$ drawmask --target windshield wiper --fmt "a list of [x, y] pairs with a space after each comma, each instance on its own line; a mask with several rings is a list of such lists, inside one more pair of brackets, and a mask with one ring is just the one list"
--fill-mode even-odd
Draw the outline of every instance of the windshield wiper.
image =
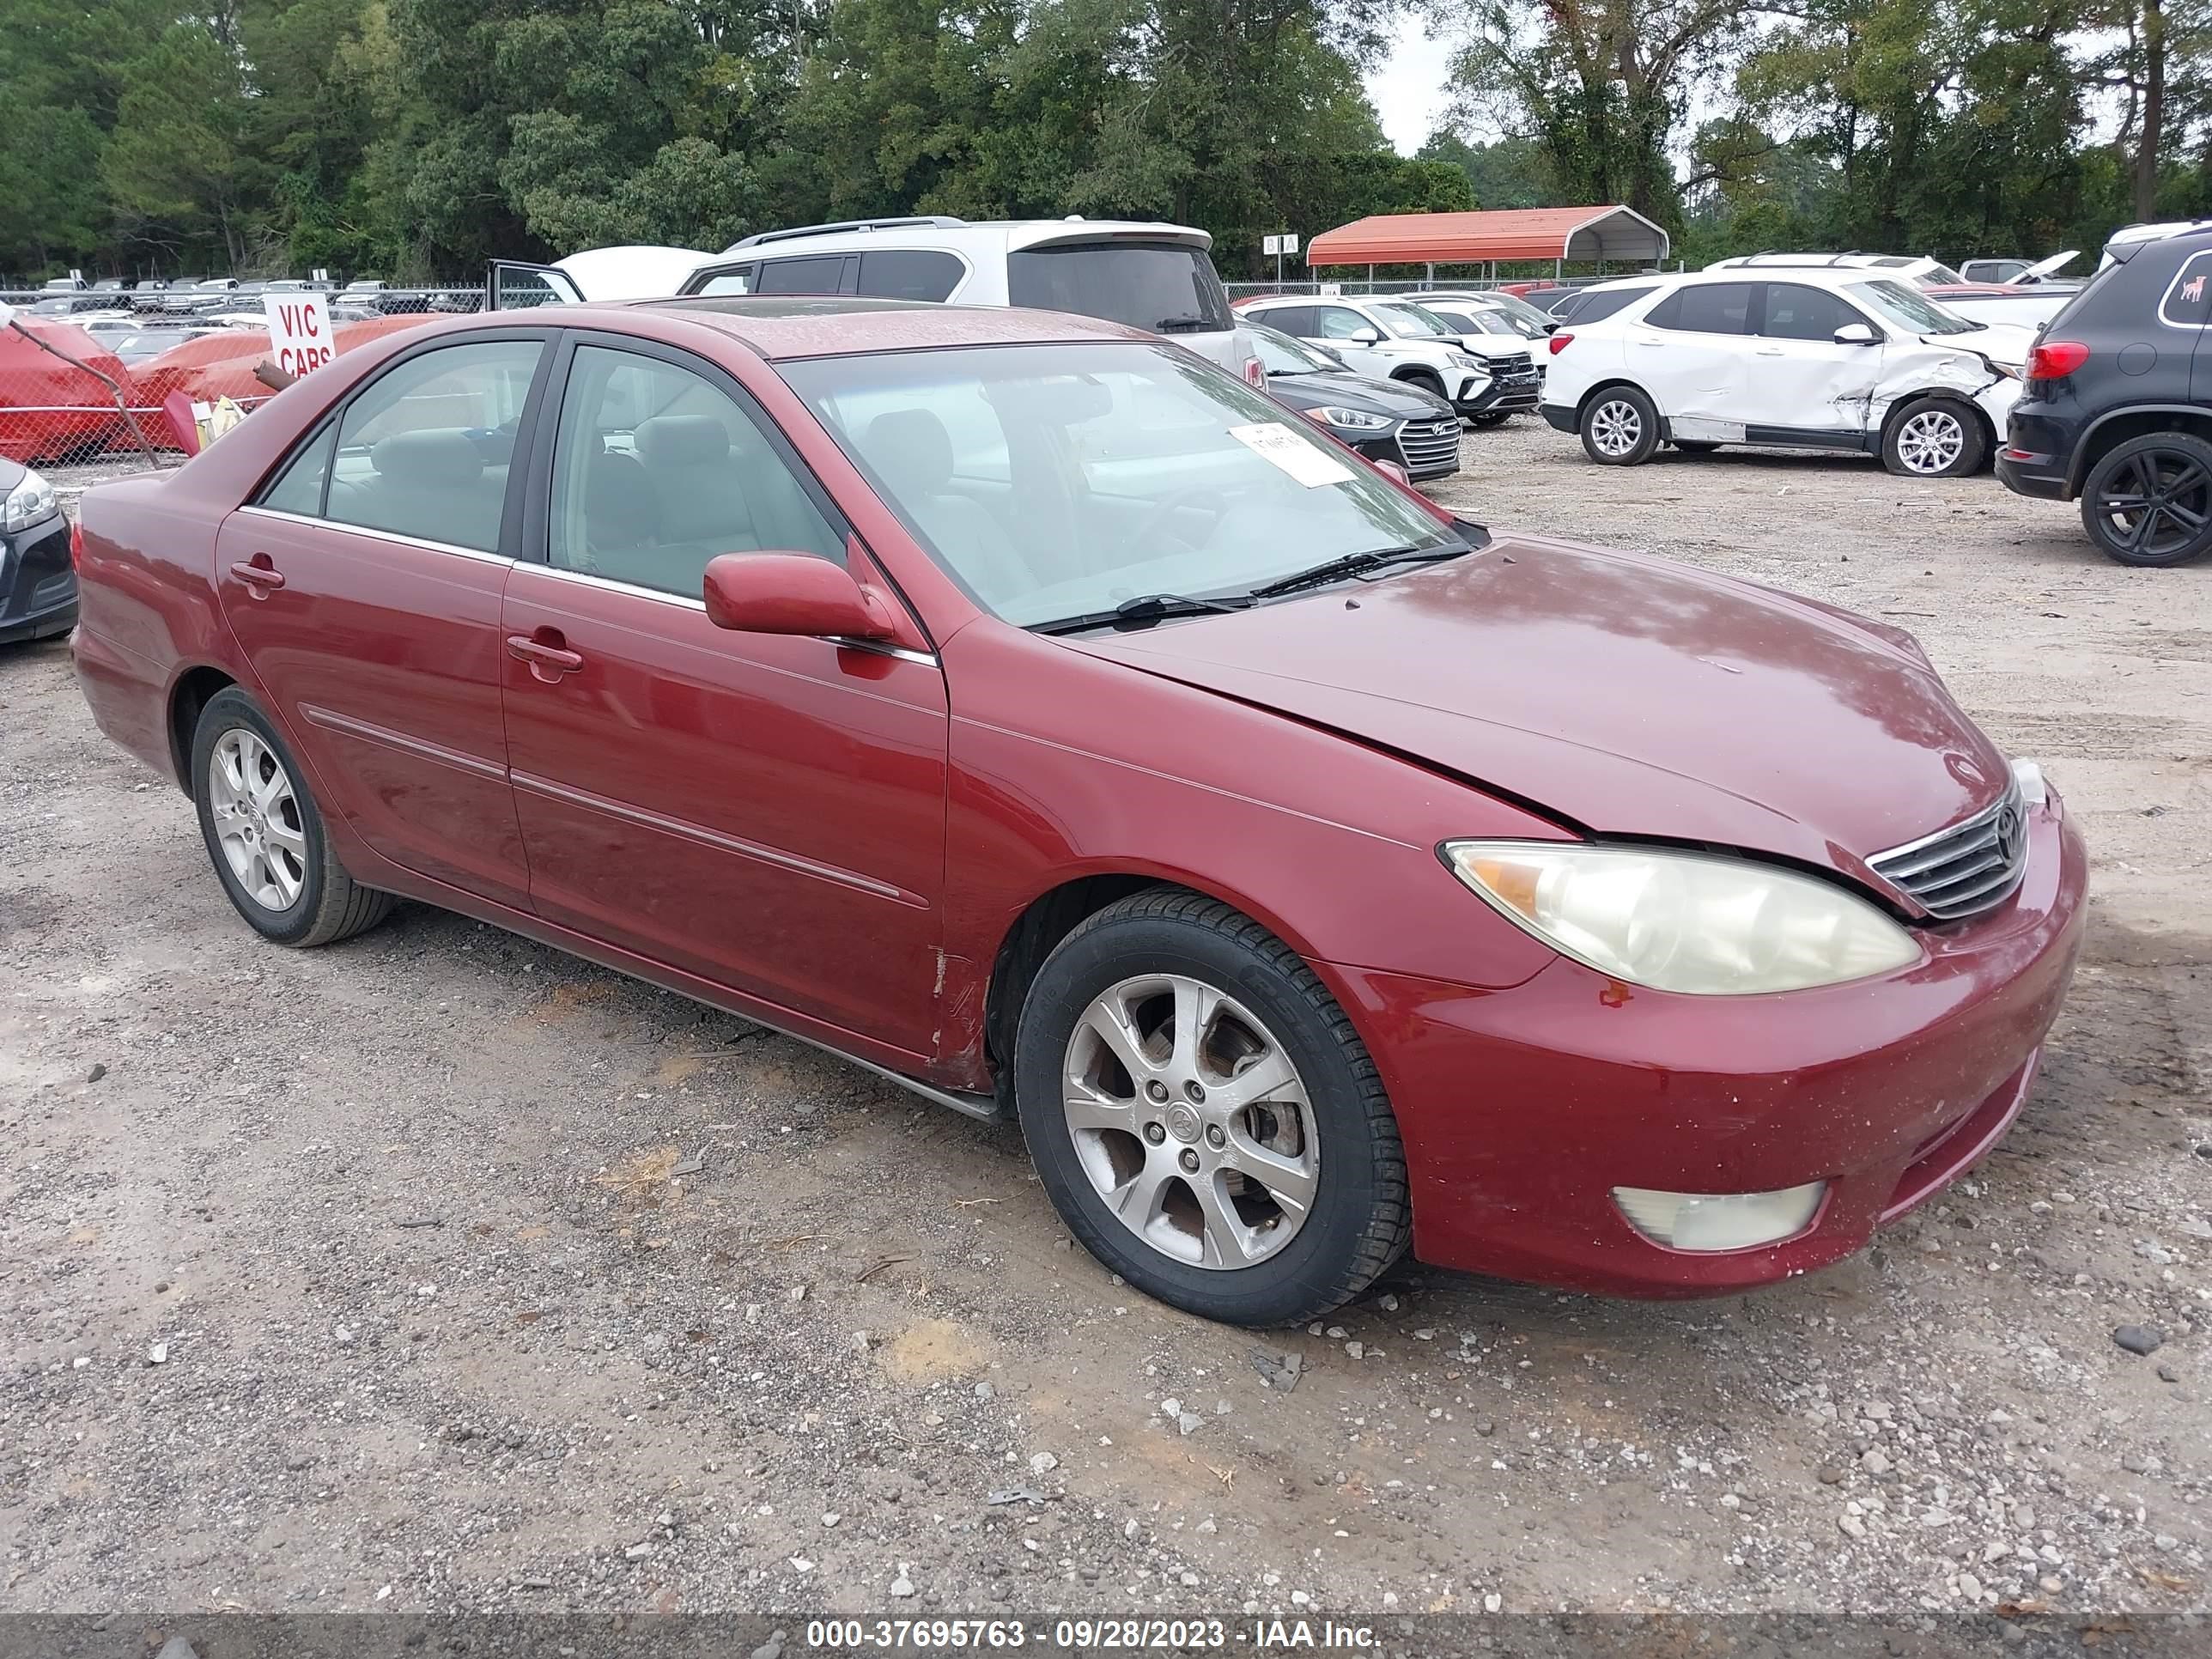
[[1149, 627], [1167, 617], [1231, 612], [1252, 607], [1256, 599], [1239, 595], [1214, 599], [1194, 598], [1171, 594], [1152, 594], [1131, 599], [1112, 609], [1030, 625], [1030, 631], [1048, 635], [1068, 634], [1110, 626], [1124, 631]]
[[1212, 326], [1209, 319], [1195, 314], [1180, 314], [1162, 319], [1152, 325], [1155, 331], [1202, 330]]
[[1316, 565], [1249, 591], [1255, 600], [1271, 598], [1358, 575], [1393, 564], [1437, 562], [1461, 556], [1474, 550], [1464, 544], [1442, 547], [1401, 546], [1348, 555]]

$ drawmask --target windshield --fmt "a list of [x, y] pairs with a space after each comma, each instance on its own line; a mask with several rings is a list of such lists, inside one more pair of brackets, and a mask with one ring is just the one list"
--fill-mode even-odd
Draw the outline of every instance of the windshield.
[[1014, 306], [1073, 313], [1157, 332], [1222, 331], [1233, 326], [1226, 292], [1205, 251], [1182, 245], [1115, 242], [1024, 249], [1009, 253], [1007, 263], [1009, 302]]
[[1543, 332], [1540, 329], [1529, 328], [1527, 333], [1502, 313], [1485, 307], [1460, 305], [1440, 307], [1431, 305], [1424, 307], [1461, 334], [1485, 334], [1518, 339]]
[[1891, 278], [1877, 281], [1847, 284], [1849, 293], [1894, 324], [1913, 332], [1936, 335], [1960, 334], [1974, 331], [1982, 326], [1946, 308], [1915, 289]]
[[1456, 331], [1433, 313], [1419, 305], [1405, 301], [1370, 302], [1369, 311], [1382, 319], [1392, 333], [1403, 337], [1422, 337], [1449, 335]]
[[1243, 325], [1263, 368], [1271, 375], [1342, 372], [1342, 365], [1273, 328], [1249, 323]]
[[1030, 626], [1103, 611], [1142, 596], [1236, 596], [1334, 558], [1383, 550], [1460, 546], [1437, 519], [1267, 398], [1212, 365], [1157, 343], [1103, 342], [856, 356], [785, 363], [780, 371], [918, 539], [978, 602], [1014, 624]]
[[1962, 283], [1966, 279], [1952, 268], [1938, 264], [1932, 264], [1914, 280], [1924, 286], [1936, 286], [1956, 285]]

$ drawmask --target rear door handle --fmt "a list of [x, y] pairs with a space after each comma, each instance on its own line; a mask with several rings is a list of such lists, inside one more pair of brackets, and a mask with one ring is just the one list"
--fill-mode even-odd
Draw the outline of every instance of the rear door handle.
[[1758, 348], [1754, 354], [1763, 356], [1782, 356], [1786, 355], [1784, 349], [1778, 347]]
[[254, 598], [264, 598], [268, 592], [283, 588], [287, 584], [283, 574], [275, 569], [265, 554], [257, 554], [252, 561], [233, 562], [229, 568], [230, 575], [246, 585]]
[[509, 655], [529, 665], [534, 677], [545, 683], [556, 683], [562, 675], [579, 671], [586, 665], [582, 654], [565, 647], [557, 631], [548, 629], [554, 640], [547, 641], [528, 635], [510, 635], [505, 641]]

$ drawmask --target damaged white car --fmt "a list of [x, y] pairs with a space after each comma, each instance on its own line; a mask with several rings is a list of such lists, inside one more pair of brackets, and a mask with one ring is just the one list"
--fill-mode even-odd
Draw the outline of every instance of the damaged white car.
[[1540, 412], [1555, 428], [1579, 434], [1590, 459], [1608, 465], [1640, 465], [1663, 446], [1706, 452], [1728, 443], [1878, 453], [1892, 472], [1926, 477], [1971, 473], [1986, 463], [2019, 392], [2032, 330], [1971, 320], [1948, 310], [1909, 282], [1863, 269], [1800, 269], [1755, 278], [1741, 267], [1605, 285], [1638, 289], [1632, 300], [1597, 321], [1571, 322], [1553, 336]]

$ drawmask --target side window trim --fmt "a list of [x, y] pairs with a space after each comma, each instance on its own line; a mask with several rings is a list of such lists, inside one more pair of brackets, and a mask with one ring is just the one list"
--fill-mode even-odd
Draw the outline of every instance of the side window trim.
[[[760, 434], [828, 526], [848, 548], [856, 533], [850, 521], [773, 418], [744, 384], [720, 366], [682, 348], [638, 337], [579, 328], [563, 329], [555, 351], [548, 354], [549, 365], [557, 359], [557, 370], [547, 376], [538, 409], [550, 414], [534, 421], [527, 467], [515, 470], [524, 477], [517, 560], [557, 570], [550, 559], [553, 461], [559, 420], [578, 347], [591, 346], [656, 360], [691, 373], [728, 397]], [[597, 577], [626, 591], [669, 597], [664, 591], [606, 577]]]

